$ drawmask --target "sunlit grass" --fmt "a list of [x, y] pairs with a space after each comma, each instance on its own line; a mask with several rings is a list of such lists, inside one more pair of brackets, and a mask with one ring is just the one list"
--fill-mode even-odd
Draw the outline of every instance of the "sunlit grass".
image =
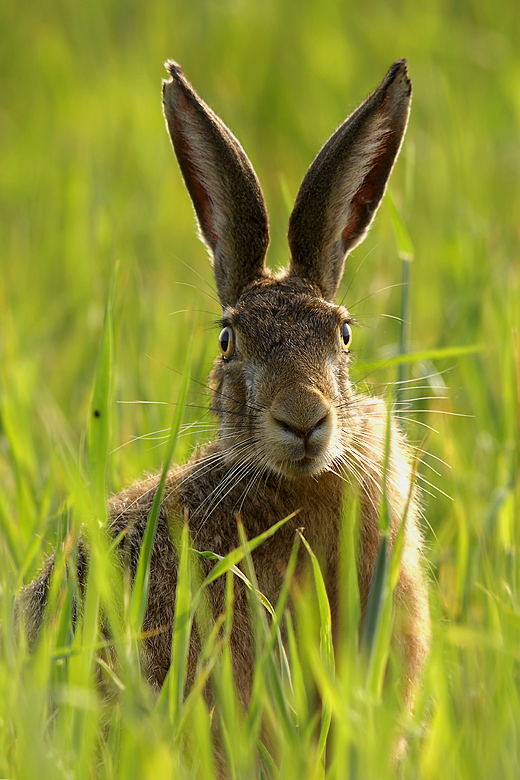
[[[0, 268], [0, 778], [213, 778], [218, 766], [211, 743], [218, 729], [220, 750], [236, 778], [386, 778], [395, 773], [392, 756], [401, 733], [409, 743], [400, 770], [405, 778], [516, 778], [520, 772], [520, 429], [518, 332], [520, 195], [518, 9], [512, 0], [466, 4], [296, 2], [138, 2], [4, 3], [0, 12]], [[157, 700], [144, 682], [137, 658], [148, 550], [134, 592], [118, 571], [101, 526], [107, 494], [189, 455], [193, 443], [213, 437], [211, 426], [182, 430], [181, 424], [210, 422], [204, 382], [216, 352], [218, 310], [207, 256], [195, 237], [193, 214], [169, 145], [160, 108], [162, 61], [172, 56], [242, 141], [265, 189], [271, 217], [271, 266], [287, 262], [285, 235], [290, 205], [306, 168], [326, 137], [382, 77], [391, 61], [407, 55], [414, 88], [412, 117], [400, 160], [370, 236], [349, 260], [340, 294], [360, 324], [355, 333], [353, 379], [380, 395], [401, 379], [396, 408], [421, 458], [417, 480], [423, 488], [433, 624], [432, 649], [412, 715], [401, 704], [398, 661], [384, 626], [391, 603], [392, 564], [384, 572], [374, 596], [374, 622], [360, 635], [355, 559], [356, 507], [346, 508], [341, 554], [341, 628], [333, 643], [319, 570], [300, 593], [287, 585], [278, 604], [264, 604], [245, 548], [227, 561], [215, 561], [215, 574], [227, 578], [228, 607], [217, 626], [207, 625], [197, 681], [190, 691], [185, 688], [186, 646], [194, 622], [206, 626], [200, 560], [180, 523], [176, 541], [181, 562], [174, 639], [176, 661]], [[228, 646], [237, 559], [247, 579], [258, 644], [251, 707], [243, 714], [233, 687]], [[49, 620], [34, 656], [14, 636], [14, 598], [54, 549], [57, 554]], [[68, 561], [78, 559], [81, 534], [88, 536], [92, 563], [76, 633], [71, 632], [73, 601], [80, 588]], [[99, 614], [110, 623], [110, 646], [99, 631]], [[211, 676], [215, 700], [205, 698], [204, 685]], [[401, 263], [406, 263], [407, 294], [403, 296]], [[384, 685], [380, 676], [388, 656], [391, 665]], [[100, 697], [99, 676], [111, 698]], [[398, 404], [410, 397], [411, 412]]]

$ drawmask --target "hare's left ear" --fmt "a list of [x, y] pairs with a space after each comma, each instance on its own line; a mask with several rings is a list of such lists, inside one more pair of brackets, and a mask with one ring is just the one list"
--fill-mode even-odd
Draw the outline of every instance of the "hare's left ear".
[[268, 218], [264, 198], [254, 170], [241, 145], [225, 125], [199, 97], [176, 63], [169, 61], [165, 65], [172, 79], [163, 83], [163, 108], [173, 146], [196, 213], [202, 238], [211, 253], [219, 298], [223, 307], [234, 305], [245, 287], [265, 274], [265, 257], [269, 242]]
[[382, 83], [328, 140], [309, 169], [301, 185], [290, 220], [288, 236], [291, 253], [290, 275], [302, 277], [312, 281], [321, 291], [324, 298], [333, 301], [342, 277], [346, 255], [364, 238], [382, 198], [392, 168], [400, 148], [407, 125], [411, 101], [411, 83], [408, 77], [405, 59], [392, 64]]

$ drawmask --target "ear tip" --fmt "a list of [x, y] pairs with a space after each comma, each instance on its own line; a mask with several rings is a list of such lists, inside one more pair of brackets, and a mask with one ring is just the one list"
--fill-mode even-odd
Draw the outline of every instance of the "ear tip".
[[163, 103], [165, 107], [169, 106], [170, 108], [174, 106], [179, 98], [180, 93], [185, 94], [190, 91], [190, 86], [184, 74], [181, 66], [176, 62], [172, 60], [168, 60], [163, 64], [171, 78], [167, 80], [163, 78], [162, 85]]
[[406, 58], [401, 58], [393, 63], [390, 67], [388, 71], [387, 77], [394, 79], [399, 73], [407, 77], [408, 77], [407, 60]]
[[167, 94], [171, 93], [173, 84], [185, 89], [186, 87], [187, 81], [181, 66], [176, 62], [169, 59], [163, 64], [171, 78], [168, 80], [163, 79], [163, 95], [166, 99]]
[[408, 73], [407, 60], [405, 57], [394, 62], [390, 67], [383, 83], [385, 83], [387, 88], [394, 84], [402, 87], [405, 95], [410, 96], [412, 89], [412, 83]]
[[176, 80], [183, 78], [184, 74], [181, 66], [176, 62], [170, 59], [168, 59], [164, 64], [165, 68], [171, 77]]

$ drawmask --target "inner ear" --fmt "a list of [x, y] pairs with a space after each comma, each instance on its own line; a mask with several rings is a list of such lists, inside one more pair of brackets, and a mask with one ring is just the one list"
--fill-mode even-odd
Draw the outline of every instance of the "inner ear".
[[[196, 155], [184, 131], [184, 127], [181, 122], [172, 122], [172, 139], [175, 134], [175, 148], [178, 152], [177, 156], [180, 168], [187, 188], [191, 197], [203, 239], [212, 253], [217, 249], [218, 234], [214, 219], [214, 207], [210, 198], [208, 189], [204, 182], [204, 177], [202, 171], [196, 167]], [[187, 103], [186, 111], [190, 110]]]
[[225, 125], [201, 99], [184, 76], [180, 67], [169, 61], [166, 65], [172, 79], [163, 83], [163, 103], [165, 116], [173, 147], [186, 185], [193, 203], [202, 237], [209, 250], [212, 259], [220, 302], [224, 306], [235, 304], [244, 288], [265, 274], [265, 257], [269, 242], [268, 218], [262, 191], [252, 166], [240, 144]]
[[333, 300], [342, 277], [346, 255], [364, 238], [380, 203], [405, 133], [411, 102], [411, 83], [408, 77], [405, 60], [400, 60], [391, 67], [382, 83], [328, 140], [309, 169], [301, 185], [290, 220], [288, 236], [291, 253], [290, 274], [308, 279], [317, 285], [326, 299]]

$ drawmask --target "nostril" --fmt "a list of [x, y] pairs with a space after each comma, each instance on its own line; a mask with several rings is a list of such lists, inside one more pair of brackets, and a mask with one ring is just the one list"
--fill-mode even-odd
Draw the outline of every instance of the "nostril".
[[329, 416], [329, 410], [327, 410], [323, 415], [312, 427], [308, 432], [307, 436], [310, 436], [310, 434], [324, 426]]
[[273, 418], [280, 427], [284, 430], [306, 441], [310, 438], [311, 435], [325, 425], [326, 422], [329, 415], [329, 409], [317, 420], [314, 420], [297, 423], [292, 420], [285, 419], [278, 414], [271, 413]]
[[280, 418], [274, 415], [272, 415], [276, 423], [284, 430], [297, 436], [301, 438], [307, 438], [307, 432], [299, 427]]

